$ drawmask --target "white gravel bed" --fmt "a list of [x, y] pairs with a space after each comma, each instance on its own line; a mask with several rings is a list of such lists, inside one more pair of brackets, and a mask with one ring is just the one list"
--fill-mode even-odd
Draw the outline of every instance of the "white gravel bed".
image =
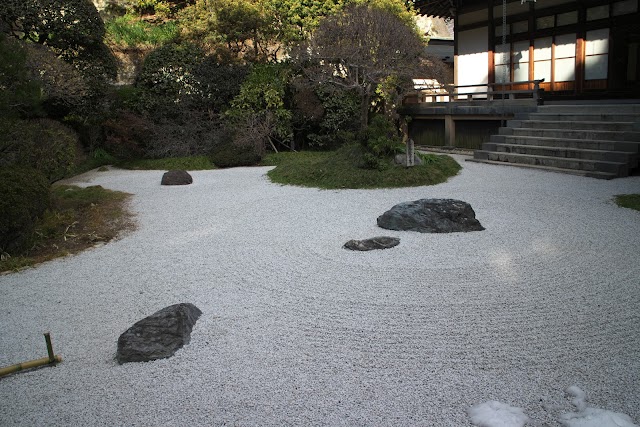
[[[640, 193], [640, 176], [608, 181], [510, 167], [463, 163], [463, 172], [442, 185], [399, 189], [330, 191], [270, 184], [265, 167], [193, 172], [192, 186], [160, 187], [161, 171], [113, 171], [92, 173], [78, 185], [97, 185], [133, 193], [132, 208], [137, 214], [138, 230], [117, 241], [18, 273], [0, 276], [0, 366], [46, 356], [42, 332], [51, 331], [55, 352], [65, 360], [59, 365], [0, 378], [0, 426], [472, 426], [468, 409], [483, 402], [498, 401], [523, 410], [533, 426], [559, 426], [562, 414], [576, 410], [563, 391], [574, 384], [588, 394], [590, 406], [623, 413], [640, 424], [640, 212], [615, 206], [613, 194]], [[118, 336], [138, 320], [166, 306], [190, 301], [203, 311], [186, 346], [169, 359], [119, 365], [114, 360]], [[470, 203], [486, 231], [432, 235], [379, 229], [375, 218], [397, 203], [423, 198], [456, 198]], [[355, 253], [341, 248], [346, 241], [384, 235], [401, 238], [400, 246], [387, 250]]]

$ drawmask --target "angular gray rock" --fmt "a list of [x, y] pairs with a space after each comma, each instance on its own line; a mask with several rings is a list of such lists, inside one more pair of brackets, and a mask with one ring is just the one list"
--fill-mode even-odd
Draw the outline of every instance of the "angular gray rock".
[[161, 182], [161, 185], [185, 185], [192, 184], [193, 180], [190, 174], [183, 170], [171, 170], [163, 174]]
[[351, 240], [344, 244], [343, 248], [358, 251], [367, 251], [379, 249], [385, 249], [397, 246], [400, 242], [400, 239], [392, 237], [382, 236], [372, 238], [363, 240]]
[[179, 349], [189, 342], [192, 328], [202, 313], [197, 307], [189, 303], [181, 303], [166, 307], [151, 315], [137, 322], [120, 336], [118, 340], [116, 358], [119, 364], [130, 362], [141, 362], [170, 357]]
[[[403, 153], [399, 154], [397, 154], [394, 158], [394, 163], [398, 165], [407, 166], [407, 155]], [[415, 166], [422, 165], [423, 161], [421, 157], [416, 153], [415, 155], [414, 153], [414, 164]]]
[[485, 229], [475, 217], [475, 213], [468, 203], [452, 199], [423, 199], [415, 201], [401, 203], [394, 206], [377, 219], [378, 226], [386, 229], [414, 231], [425, 233], [442, 233], [459, 232], [480, 231]]

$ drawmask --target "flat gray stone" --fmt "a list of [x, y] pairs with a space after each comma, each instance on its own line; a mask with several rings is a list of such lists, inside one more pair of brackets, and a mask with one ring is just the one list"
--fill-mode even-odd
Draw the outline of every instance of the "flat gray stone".
[[189, 342], [192, 328], [202, 313], [197, 307], [189, 303], [181, 303], [166, 307], [151, 315], [137, 322], [120, 336], [118, 340], [116, 360], [121, 364], [129, 362], [141, 362], [171, 357], [175, 352]]
[[386, 249], [397, 246], [400, 242], [400, 239], [392, 237], [381, 236], [363, 240], [351, 240], [346, 243], [343, 247], [346, 249], [357, 251], [367, 251], [381, 249]]
[[187, 172], [183, 170], [171, 170], [165, 173], [164, 173], [161, 181], [161, 185], [190, 185], [193, 181], [191, 175]]
[[394, 206], [377, 219], [378, 226], [385, 229], [405, 231], [415, 231], [425, 233], [442, 233], [459, 232], [480, 231], [485, 229], [475, 217], [475, 213], [468, 203], [452, 199], [422, 199], [416, 201], [400, 203]]

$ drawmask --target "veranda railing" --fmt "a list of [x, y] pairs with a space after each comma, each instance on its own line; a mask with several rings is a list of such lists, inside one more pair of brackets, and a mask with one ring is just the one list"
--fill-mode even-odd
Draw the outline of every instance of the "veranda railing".
[[536, 80], [501, 83], [492, 83], [469, 85], [446, 85], [432, 84], [416, 85], [416, 93], [412, 98], [414, 103], [455, 102], [483, 101], [490, 102], [529, 99], [538, 104], [542, 104], [544, 91], [540, 86], [544, 79]]

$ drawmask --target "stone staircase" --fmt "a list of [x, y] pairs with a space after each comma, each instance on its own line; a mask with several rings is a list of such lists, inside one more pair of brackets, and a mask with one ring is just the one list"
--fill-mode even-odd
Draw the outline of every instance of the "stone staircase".
[[483, 144], [482, 149], [474, 151], [474, 158], [469, 161], [527, 167], [605, 179], [609, 179], [628, 176], [638, 171], [640, 155], [640, 104], [604, 104], [591, 104], [551, 105], [539, 106], [537, 112], [517, 115], [499, 130], [499, 134], [491, 136], [489, 142]]

